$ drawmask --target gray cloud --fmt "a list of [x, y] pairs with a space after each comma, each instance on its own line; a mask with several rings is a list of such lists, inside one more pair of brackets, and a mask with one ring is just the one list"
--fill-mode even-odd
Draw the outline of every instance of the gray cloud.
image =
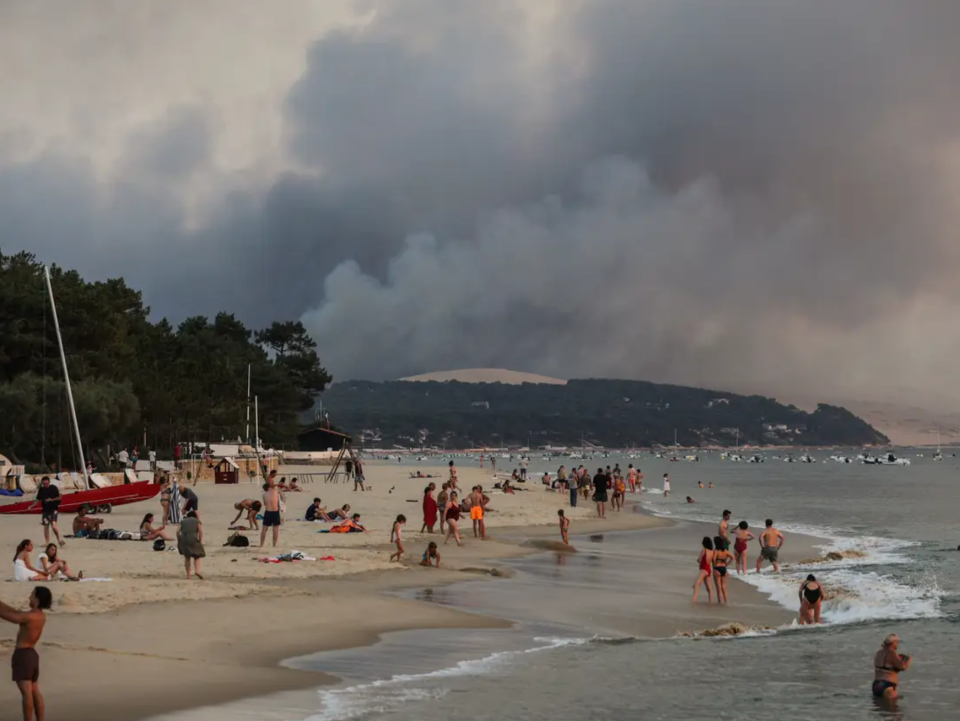
[[224, 178], [197, 223], [189, 224], [172, 188], [204, 164], [215, 124], [203, 111], [183, 107], [139, 134], [125, 159], [125, 174], [107, 196], [88, 168], [51, 156], [23, 166], [0, 165], [0, 246], [29, 248], [95, 275], [123, 272], [158, 311], [175, 317], [227, 307], [254, 323], [303, 314], [335, 376], [384, 378], [441, 368], [494, 365], [567, 376], [612, 375], [798, 392], [946, 382], [947, 370], [936, 358], [957, 349], [948, 337], [958, 300], [955, 279], [960, 259], [954, 198], [960, 187], [960, 102], [953, 76], [960, 65], [960, 5], [879, 1], [772, 3], [754, 0], [717, 3], [613, 0], [556, 6], [529, 28], [534, 4], [418, 2], [368, 4], [377, 14], [366, 26], [317, 39], [284, 105], [286, 149], [299, 170], [278, 177], [264, 193]]

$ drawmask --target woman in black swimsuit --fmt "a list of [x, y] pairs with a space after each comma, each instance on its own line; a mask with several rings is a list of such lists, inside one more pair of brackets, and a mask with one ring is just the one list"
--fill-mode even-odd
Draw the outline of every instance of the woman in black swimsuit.
[[813, 624], [819, 624], [821, 621], [820, 617], [821, 613], [821, 603], [826, 598], [822, 587], [813, 574], [809, 574], [803, 583], [800, 588], [799, 594], [800, 604], [800, 625]]
[[445, 509], [443, 513], [449, 530], [443, 545], [448, 543], [451, 537], [455, 539], [458, 546], [462, 545], [459, 534], [458, 522], [461, 514], [458, 496], [457, 492], [451, 492]]

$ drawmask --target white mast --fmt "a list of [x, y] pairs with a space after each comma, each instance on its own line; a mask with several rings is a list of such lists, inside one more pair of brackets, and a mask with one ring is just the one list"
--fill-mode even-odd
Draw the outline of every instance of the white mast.
[[258, 397], [254, 397], [255, 417], [255, 432], [254, 445], [257, 461], [257, 477], [258, 479], [262, 478], [261, 471], [262, 473], [262, 465], [260, 455], [259, 423], [258, 401]]
[[50, 298], [53, 318], [63, 370], [72, 423], [84, 480], [85, 488], [89, 491], [89, 481], [86, 464], [84, 457], [82, 444], [67, 365], [58, 319], [56, 306], [53, 293], [49, 267], [44, 266], [46, 284]]
[[248, 366], [247, 393], [246, 414], [246, 422], [244, 439], [248, 443], [250, 439], [249, 429], [250, 423], [250, 405], [251, 383], [251, 366], [249, 363]]

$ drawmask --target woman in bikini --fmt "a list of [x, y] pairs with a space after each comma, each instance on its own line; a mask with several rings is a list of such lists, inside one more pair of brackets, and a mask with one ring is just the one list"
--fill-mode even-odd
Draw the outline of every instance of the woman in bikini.
[[148, 512], [144, 517], [140, 525], [140, 539], [144, 541], [153, 541], [157, 539], [162, 539], [165, 541], [171, 541], [174, 539], [164, 532], [165, 525], [161, 525], [159, 528], [152, 525], [154, 518], [154, 514]]
[[57, 544], [50, 543], [46, 548], [44, 553], [40, 555], [39, 559], [49, 579], [52, 580], [57, 579], [59, 574], [67, 580], [72, 581], [78, 581], [83, 579], [83, 573], [81, 570], [76, 576], [71, 573], [66, 560], [58, 558], [58, 548]]
[[708, 602], [712, 603], [712, 589], [710, 581], [711, 573], [711, 566], [714, 555], [713, 542], [709, 537], [704, 537], [702, 541], [702, 549], [698, 559], [698, 563], [699, 567], [698, 576], [693, 586], [693, 602], [696, 603], [701, 583], [705, 586], [708, 594]]
[[747, 561], [746, 554], [748, 546], [748, 542], [756, 538], [748, 529], [748, 525], [747, 521], [741, 521], [738, 525], [734, 532], [735, 540], [734, 546], [736, 565], [738, 575], [744, 575], [747, 573], [746, 566]]
[[444, 516], [448, 527], [448, 533], [443, 545], [448, 543], [451, 537], [455, 539], [458, 546], [462, 545], [460, 538], [458, 524], [460, 516], [460, 507], [457, 494], [456, 492], [451, 492], [448, 499], [447, 507], [444, 512]]
[[898, 698], [899, 673], [908, 670], [912, 659], [909, 655], [897, 653], [900, 638], [895, 634], [890, 634], [884, 640], [880, 650], [876, 654], [874, 660], [875, 678], [872, 684], [872, 693], [874, 697], [886, 700], [894, 700]]
[[822, 586], [817, 580], [813, 574], [809, 574], [801, 586], [799, 591], [800, 607], [800, 617], [799, 621], [801, 625], [812, 624], [820, 624], [821, 604], [826, 597]]
[[728, 603], [727, 586], [727, 567], [730, 561], [734, 560], [734, 556], [730, 551], [726, 550], [726, 542], [722, 537], [718, 536], [714, 538], [714, 545], [715, 549], [712, 561], [713, 573], [713, 577], [717, 592], [717, 603]]
[[168, 479], [163, 479], [160, 484], [160, 494], [159, 494], [162, 511], [162, 524], [166, 524], [170, 518], [170, 506], [172, 494], [172, 489]]

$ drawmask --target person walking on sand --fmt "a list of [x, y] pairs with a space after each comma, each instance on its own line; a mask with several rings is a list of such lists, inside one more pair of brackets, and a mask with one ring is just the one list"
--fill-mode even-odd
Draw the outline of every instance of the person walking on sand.
[[637, 473], [632, 463], [628, 465], [627, 480], [628, 484], [630, 493], [636, 493], [636, 487]]
[[723, 540], [724, 550], [729, 550], [730, 546], [729, 521], [732, 514], [730, 510], [723, 510], [722, 517], [718, 529], [718, 535]]
[[460, 508], [456, 491], [451, 491], [444, 514], [448, 528], [448, 533], [443, 545], [445, 545], [449, 542], [450, 538], [454, 538], [458, 546], [462, 545], [459, 533], [458, 523], [460, 516]]
[[730, 561], [733, 560], [733, 554], [727, 550], [727, 541], [720, 536], [714, 537], [714, 554], [712, 562], [713, 574], [713, 578], [717, 593], [717, 604], [724, 604], [728, 603], [727, 589], [727, 567]]
[[41, 506], [41, 522], [43, 529], [45, 543], [50, 543], [50, 530], [52, 529], [57, 541], [62, 548], [65, 544], [60, 535], [58, 525], [58, 512], [61, 501], [61, 495], [57, 486], [51, 484], [49, 476], [44, 475], [41, 480], [41, 486], [38, 490], [36, 500]]
[[613, 507], [618, 512], [622, 510], [624, 499], [625, 501], [626, 485], [623, 476], [619, 474], [616, 474], [614, 482]]
[[765, 560], [770, 562], [773, 566], [775, 572], [779, 573], [780, 569], [778, 558], [779, 551], [784, 543], [785, 539], [782, 533], [774, 527], [772, 519], [766, 519], [765, 524], [766, 528], [761, 534], [759, 538], [761, 551], [756, 563], [756, 573], [760, 572], [762, 562]]
[[272, 473], [264, 485], [264, 491], [262, 497], [263, 507], [261, 536], [260, 539], [260, 547], [263, 547], [268, 529], [272, 529], [272, 545], [276, 548], [279, 538], [280, 526], [281, 522], [280, 507], [280, 499], [279, 492], [275, 484], [275, 478]]
[[698, 565], [699, 567], [698, 576], [693, 586], [693, 603], [696, 603], [701, 584], [706, 588], [708, 595], [708, 602], [712, 604], [712, 590], [710, 581], [713, 556], [714, 553], [712, 540], [708, 537], [704, 537], [702, 541], [702, 549], [698, 558]]
[[607, 476], [602, 468], [598, 468], [597, 474], [593, 478], [594, 488], [594, 498], [597, 508], [598, 518], [605, 519], [606, 504], [608, 500], [607, 494], [609, 481]]
[[749, 526], [747, 521], [741, 521], [734, 533], [735, 537], [734, 547], [737, 571], [738, 575], [745, 575], [747, 572], [747, 556], [748, 542], [756, 537], [748, 530]]
[[568, 535], [570, 523], [570, 519], [565, 516], [563, 509], [559, 509], [558, 512], [560, 532], [562, 541], [565, 545], [569, 545]]
[[32, 591], [28, 599], [29, 611], [22, 612], [0, 601], [0, 618], [19, 626], [11, 660], [12, 670], [12, 679], [20, 691], [22, 700], [22, 712], [24, 721], [44, 721], [45, 713], [44, 700], [39, 687], [40, 659], [35, 647], [42, 636], [46, 620], [45, 612], [52, 606], [52, 594], [49, 588], [37, 585]]
[[813, 574], [809, 574], [801, 585], [799, 592], [800, 608], [799, 613], [800, 617], [799, 621], [800, 625], [821, 624], [821, 607], [822, 601], [827, 599], [822, 586]]
[[448, 464], [449, 473], [448, 482], [452, 490], [457, 490], [458, 475], [453, 459]]
[[179, 554], [184, 557], [184, 563], [187, 579], [191, 579], [191, 560], [193, 564], [193, 570], [196, 578], [203, 580], [200, 570], [200, 559], [205, 558], [205, 550], [202, 544], [203, 538], [203, 526], [195, 511], [190, 511], [180, 524], [177, 535]]
[[875, 698], [891, 701], [898, 699], [899, 674], [909, 669], [912, 659], [908, 654], [898, 654], [899, 638], [896, 634], [889, 634], [882, 643], [881, 650], [876, 653], [874, 659], [875, 678], [872, 684], [872, 693]]
[[391, 533], [391, 542], [396, 545], [397, 551], [390, 556], [389, 561], [391, 562], [395, 559], [400, 564], [404, 550], [401, 533], [402, 527], [406, 522], [405, 516], [401, 514], [396, 517]]
[[669, 474], [664, 472], [663, 479], [663, 492], [664, 498], [668, 498], [671, 490]]
[[438, 504], [432, 495], [436, 488], [435, 483], [431, 482], [424, 490], [423, 500], [422, 504], [423, 510], [423, 524], [420, 533], [428, 532], [432, 534], [437, 521], [438, 513]]

